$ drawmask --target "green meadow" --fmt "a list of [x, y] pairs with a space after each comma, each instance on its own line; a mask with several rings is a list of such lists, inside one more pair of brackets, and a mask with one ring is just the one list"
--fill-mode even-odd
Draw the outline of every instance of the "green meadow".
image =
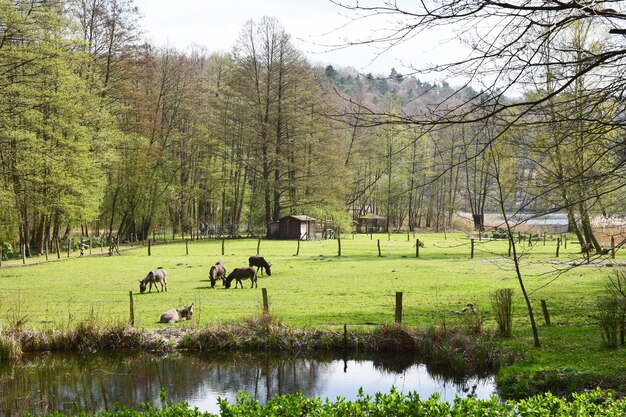
[[[302, 241], [296, 257], [297, 241], [261, 240], [260, 252], [272, 265], [272, 277], [259, 275], [258, 289], [250, 289], [250, 281], [244, 281], [244, 289], [224, 289], [220, 282], [211, 290], [208, 275], [209, 267], [221, 258], [229, 270], [247, 265], [248, 256], [256, 254], [257, 239], [225, 240], [223, 257], [221, 240], [188, 241], [188, 250], [185, 242], [152, 245], [150, 257], [147, 246], [137, 246], [110, 257], [94, 248], [92, 256], [64, 258], [27, 266], [3, 266], [0, 270], [2, 299], [0, 306], [0, 323], [8, 325], [17, 320], [25, 321], [27, 327], [41, 328], [67, 326], [85, 319], [94, 319], [105, 324], [129, 321], [129, 291], [133, 292], [136, 326], [147, 329], [162, 327], [157, 322], [161, 312], [194, 303], [195, 319], [179, 326], [202, 326], [236, 321], [259, 313], [262, 307], [261, 288], [267, 288], [271, 312], [287, 325], [305, 328], [349, 324], [381, 324], [394, 322], [395, 292], [403, 292], [403, 324], [416, 327], [458, 324], [462, 320], [457, 313], [469, 302], [475, 303], [487, 326], [493, 326], [489, 295], [498, 288], [514, 288], [514, 328], [527, 329], [528, 323], [526, 309], [512, 263], [507, 257], [508, 242], [475, 239], [474, 258], [470, 258], [471, 242], [462, 234], [429, 234], [417, 235], [425, 244], [417, 258], [413, 235], [387, 235], [344, 235], [341, 240], [341, 257], [338, 256], [338, 240]], [[574, 244], [560, 250], [559, 258], [555, 258], [556, 241], [548, 240], [545, 245], [540, 241], [529, 248], [527, 242], [520, 245], [525, 284], [532, 297], [538, 322], [542, 323], [540, 302], [543, 298], [548, 304], [553, 325], [589, 325], [595, 298], [602, 290], [607, 277], [615, 268], [584, 265], [572, 269], [566, 262], [583, 260]], [[139, 282], [150, 270], [161, 266], [167, 270], [168, 292], [139, 294]], [[382, 256], [378, 256], [378, 239]]]
[[[602, 294], [608, 278], [625, 261], [621, 253], [613, 260], [605, 255], [602, 265], [594, 262], [573, 267], [571, 263], [584, 261], [578, 246], [571, 244], [556, 257], [556, 240], [539, 241], [530, 246], [525, 242], [518, 245], [525, 285], [530, 294], [542, 344], [542, 349], [534, 349], [526, 306], [508, 253], [508, 241], [475, 241], [474, 257], [470, 258], [471, 242], [465, 234], [421, 234], [415, 235], [342, 235], [340, 258], [337, 240], [301, 241], [298, 257], [296, 241], [261, 240], [260, 253], [272, 264], [272, 276], [259, 276], [257, 289], [251, 289], [249, 280], [244, 282], [244, 289], [223, 288], [220, 281], [212, 290], [208, 276], [210, 266], [221, 258], [229, 270], [247, 265], [248, 257], [256, 254], [258, 240], [254, 239], [226, 239], [222, 256], [222, 240], [182, 241], [152, 245], [149, 257], [147, 245], [121, 250], [121, 255], [108, 256], [95, 247], [91, 256], [61, 258], [26, 266], [5, 262], [0, 270], [0, 326], [44, 329], [70, 328], [83, 321], [92, 320], [104, 325], [126, 323], [130, 319], [129, 292], [133, 293], [135, 327], [147, 330], [167, 327], [201, 327], [235, 323], [259, 314], [262, 309], [261, 288], [267, 288], [271, 314], [286, 325], [303, 329], [330, 328], [369, 329], [376, 325], [394, 323], [395, 292], [403, 292], [403, 324], [418, 329], [463, 327], [466, 317], [456, 313], [469, 302], [475, 302], [485, 330], [494, 330], [496, 325], [489, 296], [498, 288], [513, 288], [513, 337], [502, 339], [502, 345], [523, 352], [525, 359], [511, 368], [517, 375], [549, 369], [572, 370], [610, 376], [625, 359], [624, 349], [610, 350], [604, 347], [594, 315], [596, 297]], [[159, 265], [167, 270], [168, 292], [140, 294], [138, 281]], [[158, 324], [161, 312], [195, 303], [193, 320], [171, 325]], [[545, 326], [540, 300], [547, 301], [552, 324]], [[425, 242], [416, 258], [415, 238]], [[378, 239], [382, 256], [378, 256]]]

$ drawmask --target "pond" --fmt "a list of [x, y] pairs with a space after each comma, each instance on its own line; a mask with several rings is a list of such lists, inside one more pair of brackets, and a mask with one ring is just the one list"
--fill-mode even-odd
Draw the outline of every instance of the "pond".
[[405, 393], [415, 391], [424, 399], [437, 391], [445, 401], [452, 401], [456, 395], [465, 396], [472, 394], [479, 398], [487, 398], [496, 394], [493, 375], [471, 376], [450, 375], [417, 362], [414, 357], [394, 354], [383, 356], [359, 356], [325, 355], [305, 356], [250, 353], [218, 354], [197, 354], [185, 353], [166, 356], [139, 352], [119, 352], [114, 354], [88, 354], [46, 353], [26, 356], [23, 360], [12, 363], [0, 363], [0, 416], [20, 416], [27, 412], [39, 414], [56, 411], [72, 414], [110, 409], [117, 403], [133, 407], [143, 402], [160, 403], [159, 396], [162, 386], [168, 390], [168, 398], [176, 402], [185, 401], [203, 411], [218, 412], [217, 397], [227, 398], [233, 403], [240, 389], [262, 402], [276, 395], [300, 392], [310, 397], [317, 396], [334, 400], [338, 395], [353, 401], [361, 387], [366, 394], [389, 391], [392, 386]]

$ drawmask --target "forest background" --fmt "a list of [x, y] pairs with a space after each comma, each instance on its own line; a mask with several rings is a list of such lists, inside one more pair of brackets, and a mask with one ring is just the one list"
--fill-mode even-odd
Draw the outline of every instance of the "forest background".
[[[166, 229], [187, 234], [197, 233], [200, 224], [208, 224], [210, 235], [268, 235], [270, 223], [288, 214], [304, 214], [329, 221], [349, 232], [355, 218], [373, 212], [385, 217], [384, 230], [411, 230], [424, 227], [439, 231], [464, 225], [460, 213], [467, 213], [472, 228], [485, 230], [485, 213], [504, 212], [521, 219], [557, 211], [567, 212], [569, 226], [581, 243], [590, 242], [599, 252], [605, 243], [594, 233], [593, 216], [609, 219], [622, 217], [625, 155], [623, 103], [607, 68], [592, 72], [584, 64], [610, 46], [593, 22], [580, 21], [550, 39], [549, 47], [539, 48], [538, 69], [516, 98], [508, 97], [505, 90], [478, 90], [470, 85], [453, 86], [445, 82], [421, 82], [418, 73], [361, 74], [340, 64], [317, 67], [308, 62], [276, 19], [267, 17], [246, 23], [230, 53], [213, 53], [196, 47], [184, 51], [150, 45], [142, 39], [139, 11], [130, 0], [17, 0], [0, 2], [0, 237], [5, 255], [18, 245], [30, 256], [40, 253], [52, 242], [67, 239], [80, 228], [81, 235], [123, 240], [144, 239], [155, 230]], [[517, 102], [535, 103], [521, 112]], [[560, 68], [549, 63], [556, 61], [574, 64]], [[576, 82], [563, 83], [573, 70]]]

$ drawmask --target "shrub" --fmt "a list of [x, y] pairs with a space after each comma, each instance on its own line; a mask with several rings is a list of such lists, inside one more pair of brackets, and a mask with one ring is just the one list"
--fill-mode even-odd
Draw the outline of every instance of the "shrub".
[[500, 335], [505, 336], [510, 336], [512, 327], [512, 301], [513, 289], [509, 288], [503, 288], [495, 291], [491, 296], [491, 302]]
[[0, 243], [2, 247], [2, 260], [7, 260], [13, 256], [14, 254], [13, 246], [9, 243], [5, 242]]
[[609, 277], [609, 281], [606, 285], [606, 292], [608, 296], [618, 301], [619, 305], [619, 310], [618, 312], [620, 324], [619, 322], [620, 343], [623, 345], [625, 343], [626, 321], [626, 273], [619, 271], [615, 271], [615, 278]]
[[596, 302], [596, 311], [598, 322], [601, 332], [601, 336], [604, 344], [610, 348], [617, 348], [618, 344], [618, 332], [621, 327], [622, 319], [621, 310], [623, 301], [613, 297], [604, 296], [598, 298]]
[[[444, 401], [436, 393], [427, 399], [421, 399], [415, 391], [404, 394], [393, 388], [389, 393], [377, 393], [371, 396], [359, 391], [357, 398], [352, 402], [339, 397], [334, 400], [323, 400], [318, 397], [309, 398], [301, 393], [275, 396], [264, 404], [242, 393], [232, 405], [227, 399], [219, 398], [220, 416], [242, 417], [255, 416], [303, 416], [336, 417], [349, 415], [355, 417], [409, 416], [416, 417], [485, 416], [497, 417], [542, 416], [576, 416], [581, 417], [604, 416], [621, 416], [626, 412], [626, 401], [622, 399], [615, 399], [610, 392], [599, 390], [577, 394], [570, 400], [548, 393], [531, 397], [525, 400], [501, 402], [495, 397], [483, 400], [472, 397], [463, 398], [457, 397], [452, 404]], [[202, 416], [211, 417], [216, 415], [209, 413], [204, 413], [186, 403], [175, 403], [166, 400], [162, 397], [163, 406], [159, 407], [144, 403], [138, 412], [123, 406], [116, 406], [113, 411], [104, 411], [93, 414], [100, 417], [198, 417]], [[52, 414], [56, 417], [63, 417], [62, 412]]]

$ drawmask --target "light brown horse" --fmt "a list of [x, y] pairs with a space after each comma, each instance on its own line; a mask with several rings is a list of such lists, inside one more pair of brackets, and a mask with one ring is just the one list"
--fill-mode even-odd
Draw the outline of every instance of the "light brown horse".
[[248, 267], [244, 268], [235, 268], [226, 278], [223, 285], [227, 288], [230, 288], [231, 283], [234, 278], [236, 281], [235, 289], [236, 288], [239, 283], [243, 289], [242, 279], [250, 279], [252, 284], [251, 288], [258, 287], [257, 281], [256, 270], [252, 267]]
[[224, 264], [222, 260], [217, 261], [215, 265], [211, 266], [209, 275], [211, 282], [211, 288], [214, 288], [217, 280], [219, 279], [224, 280], [224, 279], [226, 275], [226, 269]]

